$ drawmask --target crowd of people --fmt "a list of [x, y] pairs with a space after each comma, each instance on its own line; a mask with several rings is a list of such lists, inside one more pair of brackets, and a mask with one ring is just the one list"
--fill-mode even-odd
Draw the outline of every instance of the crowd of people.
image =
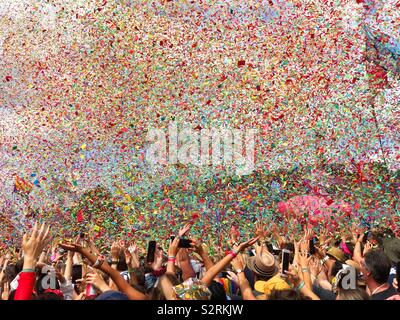
[[260, 221], [254, 224], [253, 239], [241, 239], [239, 230], [234, 226], [228, 236], [230, 248], [215, 247], [210, 251], [210, 243], [206, 244], [191, 236], [193, 226], [190, 222], [180, 228], [176, 235], [160, 243], [151, 240], [146, 247], [138, 245], [138, 239], [116, 239], [111, 243], [108, 252], [100, 252], [89, 234], [79, 234], [76, 239], [53, 240], [50, 226], [36, 223], [24, 236], [20, 248], [9, 248], [0, 254], [1, 300], [221, 300], [400, 300], [399, 283], [400, 241], [390, 229], [373, 227], [367, 230], [355, 225], [343, 230], [340, 237], [328, 232], [305, 226], [300, 235], [285, 235], [277, 228]]

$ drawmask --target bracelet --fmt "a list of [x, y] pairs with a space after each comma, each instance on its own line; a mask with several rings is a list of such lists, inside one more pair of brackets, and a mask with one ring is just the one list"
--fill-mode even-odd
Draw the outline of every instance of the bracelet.
[[300, 270], [304, 273], [310, 272], [309, 271], [309, 269], [307, 268], [303, 268]]
[[174, 258], [170, 257], [169, 259], [168, 257], [168, 262], [172, 262], [175, 263], [176, 259], [177, 258]]
[[105, 257], [103, 255], [99, 255], [97, 258], [97, 259], [93, 265], [91, 266], [94, 268], [95, 268], [99, 269], [104, 262], [105, 261]]
[[168, 259], [176, 259], [176, 256], [168, 256]]
[[22, 272], [36, 272], [36, 270], [32, 268], [25, 268], [27, 269], [23, 269]]
[[305, 286], [305, 282], [303, 280], [298, 286], [296, 289], [297, 292], [298, 290], [298, 292]]
[[230, 254], [234, 259], [237, 255], [238, 253], [239, 252], [233, 249], [229, 252], [229, 256]]
[[111, 261], [111, 265], [118, 264], [120, 262], [118, 261]]
[[329, 258], [330, 257], [326, 256], [321, 260], [321, 265], [324, 265], [325, 263]]

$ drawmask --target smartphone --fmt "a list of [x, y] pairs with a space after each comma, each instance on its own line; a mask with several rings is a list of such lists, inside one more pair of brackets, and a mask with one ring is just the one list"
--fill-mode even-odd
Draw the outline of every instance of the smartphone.
[[224, 271], [222, 271], [221, 274], [221, 278], [227, 278], [228, 274], [228, 272]]
[[146, 260], [149, 263], [153, 263], [154, 261], [156, 246], [156, 241], [149, 241]]
[[[192, 240], [188, 239], [181, 238], [178, 245], [179, 248], [191, 248], [191, 246]], [[175, 238], [175, 236], [171, 236], [171, 240], [172, 242]]]
[[290, 270], [289, 269], [290, 257], [290, 251], [286, 249], [283, 249], [282, 252], [282, 265], [281, 276], [286, 277], [286, 271]]
[[366, 230], [368, 231], [365, 231], [363, 239], [363, 240], [364, 245], [367, 241], [370, 233], [370, 230]]
[[397, 261], [396, 268], [396, 274], [397, 284], [398, 288], [397, 291], [400, 292], [400, 260], [398, 263]]
[[72, 283], [76, 283], [76, 280], [82, 279], [82, 274], [83, 276], [82, 269], [82, 265], [73, 265], [72, 270]]
[[315, 241], [315, 238], [314, 238], [310, 240], [309, 241], [309, 251], [310, 255], [314, 255], [316, 253], [315, 244], [314, 245]]

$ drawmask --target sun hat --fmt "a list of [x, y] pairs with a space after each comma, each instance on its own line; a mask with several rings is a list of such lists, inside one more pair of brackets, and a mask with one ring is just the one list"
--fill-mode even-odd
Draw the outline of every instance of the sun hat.
[[277, 262], [275, 258], [271, 253], [264, 251], [259, 255], [253, 256], [247, 259], [247, 267], [257, 275], [264, 277], [272, 277], [278, 273], [278, 267]]
[[267, 281], [256, 281], [254, 288], [256, 290], [259, 292], [265, 293], [267, 295], [272, 294], [270, 293], [274, 290], [287, 290], [291, 288], [289, 284], [283, 279], [278, 275], [276, 275]]
[[331, 247], [327, 252], [327, 256], [329, 256], [329, 257], [339, 261], [340, 262], [345, 263], [345, 262], [347, 259], [343, 251], [340, 249], [336, 247]]

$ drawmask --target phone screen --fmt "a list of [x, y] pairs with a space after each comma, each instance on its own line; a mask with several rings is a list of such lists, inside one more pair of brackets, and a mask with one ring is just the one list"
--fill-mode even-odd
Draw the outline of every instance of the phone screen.
[[149, 241], [147, 254], [146, 261], [150, 263], [154, 262], [154, 259], [156, 247], [156, 241]]
[[309, 250], [311, 255], [314, 255], [316, 252], [314, 243], [315, 239], [314, 237], [313, 239], [309, 240]]
[[286, 271], [290, 270], [289, 269], [290, 255], [290, 251], [283, 249], [282, 252], [282, 270], [281, 272], [282, 276], [286, 276]]
[[82, 265], [73, 265], [72, 270], [72, 283], [76, 283], [76, 280], [82, 279], [83, 274], [82, 269]]

